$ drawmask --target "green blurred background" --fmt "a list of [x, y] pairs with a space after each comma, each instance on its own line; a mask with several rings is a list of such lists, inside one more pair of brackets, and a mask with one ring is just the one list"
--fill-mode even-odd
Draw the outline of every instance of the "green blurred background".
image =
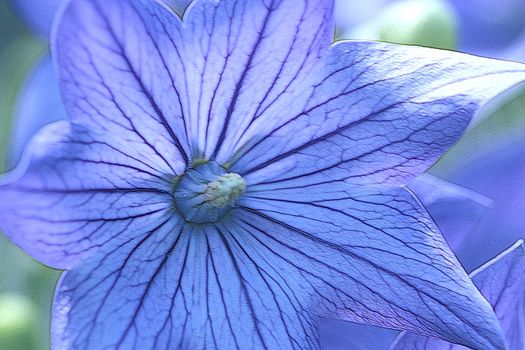
[[[31, 259], [26, 254], [9, 243], [4, 236], [0, 234], [0, 350], [44, 350], [49, 348], [49, 320], [53, 291], [60, 272], [45, 267]], [[14, 15], [6, 0], [1, 0], [0, 5], [0, 169], [5, 170], [6, 164], [6, 154], [15, 101], [29, 71], [36, 62], [47, 50], [46, 44], [35, 37]]]

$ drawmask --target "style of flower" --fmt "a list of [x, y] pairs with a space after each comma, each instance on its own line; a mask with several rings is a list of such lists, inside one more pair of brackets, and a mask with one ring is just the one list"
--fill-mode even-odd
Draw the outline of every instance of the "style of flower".
[[56, 294], [52, 330], [53, 346], [58, 349], [138, 348], [143, 349], [213, 348], [218, 349], [301, 349], [318, 347], [317, 327], [320, 317], [330, 317], [400, 329], [481, 349], [499, 349], [505, 346], [497, 318], [450, 251], [430, 217], [404, 185], [432, 165], [458, 138], [480, 106], [497, 94], [525, 79], [525, 66], [447, 52], [369, 42], [341, 42], [333, 44], [333, 3], [325, 0], [198, 0], [191, 4], [182, 21], [165, 6], [149, 0], [72, 0], [65, 6], [52, 41], [65, 107], [71, 121], [49, 125], [32, 143], [32, 157], [0, 184], [0, 223], [11, 240], [42, 263], [66, 270]]

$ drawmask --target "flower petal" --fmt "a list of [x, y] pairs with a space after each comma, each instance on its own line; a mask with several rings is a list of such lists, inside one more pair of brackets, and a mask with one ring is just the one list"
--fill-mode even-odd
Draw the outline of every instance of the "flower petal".
[[54, 17], [60, 5], [65, 0], [48, 0], [42, 1], [20, 0], [9, 0], [9, 1], [13, 7], [24, 20], [29, 27], [42, 37], [48, 39]]
[[370, 187], [333, 183], [328, 186], [302, 186], [298, 183], [296, 188], [266, 191], [261, 189], [247, 192], [247, 198], [238, 204], [247, 212], [240, 225], [244, 230], [244, 236], [252, 236], [252, 249], [271, 261], [275, 268], [284, 272], [289, 282], [297, 284], [296, 289], [318, 296], [318, 313], [334, 314], [346, 320], [399, 329], [407, 329], [417, 333], [439, 337], [483, 349], [500, 349], [503, 341], [496, 318], [490, 306], [481, 296], [449, 249], [433, 223], [417, 201], [406, 189], [386, 186]]
[[[449, 155], [446, 168], [441, 169], [441, 175], [454, 182], [478, 192], [494, 200], [494, 205], [480, 221], [472, 235], [466, 236], [463, 243], [456, 252], [458, 257], [467, 271], [471, 271], [496, 255], [518, 239], [525, 238], [525, 222], [522, 217], [525, 210], [525, 188], [522, 183], [525, 176], [525, 138], [522, 127], [518, 127], [511, 130], [506, 130], [499, 135], [493, 135], [482, 143], [476, 142], [464, 143], [463, 147]], [[521, 107], [517, 107], [516, 115], [521, 115]], [[479, 147], [485, 143], [488, 147]], [[499, 115], [495, 118], [504, 116]]]
[[64, 10], [54, 36], [54, 51], [65, 108], [73, 122], [80, 124], [90, 130], [91, 134], [119, 149], [134, 149], [132, 155], [140, 158], [146, 152], [152, 154], [153, 160], [167, 171], [178, 173], [183, 171], [189, 157], [185, 120], [178, 88], [175, 82], [179, 61], [170, 42], [171, 32], [181, 30], [180, 18], [165, 7], [154, 1], [128, 0], [71, 0]]
[[89, 133], [76, 127], [72, 127], [65, 120], [46, 126], [35, 138], [31, 146], [31, 158], [0, 182], [0, 222], [4, 231], [12, 241], [28, 253], [45, 264], [59, 268], [71, 268], [78, 260], [89, 255], [111, 240], [120, 241], [136, 234], [129, 227], [141, 225], [160, 213], [171, 210], [170, 181], [146, 163], [127, 154], [117, 152], [107, 144], [92, 139]]
[[240, 159], [234, 162], [232, 169], [245, 177], [248, 183], [266, 183], [284, 187], [290, 179], [301, 179], [306, 183], [322, 183], [326, 178], [346, 180], [356, 183], [404, 183], [428, 169], [459, 137], [479, 107], [497, 94], [525, 79], [525, 66], [519, 64], [497, 61], [432, 49], [398, 46], [390, 44], [363, 42], [340, 42], [333, 45], [324, 59], [325, 64], [315, 73], [312, 80], [303, 81], [303, 93], [271, 117], [261, 118], [245, 133], [239, 144]]
[[492, 0], [450, 0], [451, 5], [454, 7], [459, 16], [460, 50], [477, 54], [489, 55], [490, 57], [501, 56], [501, 52], [522, 34], [525, 29], [525, 25], [522, 19], [525, 15], [525, 3], [520, 0], [504, 0], [499, 2], [496, 8]]
[[69, 272], [63, 278], [55, 300], [53, 342], [57, 349], [91, 349], [96, 343], [96, 348], [151, 349], [314, 349], [318, 347], [315, 323], [298, 302], [301, 292], [290, 290], [283, 275], [268, 263], [255, 265], [250, 254], [254, 252], [240, 243], [244, 238], [239, 234], [210, 226], [202, 228], [183, 226], [176, 222], [162, 220], [147, 227], [152, 230], [143, 238], [104, 248], [91, 260]]
[[[492, 203], [489, 199], [479, 194], [448, 182], [429, 174], [423, 174], [410, 182], [409, 187], [423, 204], [443, 234], [452, 249], [459, 246], [464, 238], [473, 230], [473, 226], [477, 223], [482, 215]], [[399, 331], [338, 320], [327, 320], [321, 323], [320, 336], [322, 348], [333, 350], [340, 349], [385, 350], [389, 348]]]
[[[525, 246], [521, 239], [510, 248], [475, 271], [471, 275], [474, 282], [486, 298], [494, 307], [503, 329], [507, 343], [507, 350], [520, 350], [525, 348], [525, 340], [523, 330], [525, 322], [525, 273]], [[400, 336], [392, 346], [392, 349], [413, 350], [456, 350], [465, 349], [465, 347], [448, 343], [441, 340], [423, 337], [404, 332]]]
[[13, 167], [20, 159], [24, 150], [35, 133], [42, 127], [53, 122], [60, 120], [67, 119], [60, 96], [57, 79], [49, 56], [45, 56], [31, 73], [28, 80], [25, 85], [20, 98], [17, 102], [17, 105], [13, 128], [13, 134], [9, 150], [9, 158], [8, 167]]
[[186, 82], [191, 121], [191, 136], [195, 152], [208, 159], [217, 158], [221, 162], [230, 158], [236, 142], [251, 122], [262, 115], [271, 114], [273, 106], [288, 102], [302, 87], [304, 78], [311, 69], [322, 51], [330, 45], [334, 37], [333, 0], [231, 0], [215, 1], [197, 0], [190, 5], [184, 17], [186, 45], [186, 64], [184, 74]]
[[386, 329], [378, 327], [337, 320], [328, 320], [321, 324], [320, 331], [320, 341], [322, 349], [331, 350], [387, 350], [399, 332], [391, 329]]
[[416, 195], [421, 201], [428, 212], [442, 232], [448, 244], [455, 252], [462, 244], [488, 209], [493, 206], [493, 201], [486, 197], [478, 193], [456, 185], [429, 174], [423, 174], [410, 182], [408, 186]]

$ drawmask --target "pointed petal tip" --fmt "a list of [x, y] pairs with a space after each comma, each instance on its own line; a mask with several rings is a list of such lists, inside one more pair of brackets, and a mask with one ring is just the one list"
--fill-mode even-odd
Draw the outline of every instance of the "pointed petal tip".
[[515, 243], [508, 248], [503, 251], [495, 257], [479, 267], [470, 273], [470, 277], [474, 278], [475, 277], [490, 267], [498, 263], [502, 260], [507, 258], [512, 255], [520, 256], [525, 255], [525, 239], [518, 239]]
[[[522, 349], [524, 343], [519, 331], [515, 327], [520, 324], [521, 315], [516, 318], [516, 305], [521, 304], [522, 300], [517, 300], [515, 296], [523, 294], [522, 267], [524, 263], [525, 249], [525, 242], [521, 239], [470, 274], [474, 282], [491, 304], [495, 305], [495, 313], [499, 319], [492, 323], [501, 330], [497, 335], [483, 334], [483, 341], [477, 343], [456, 341], [455, 343], [469, 346], [473, 349], [493, 350]], [[400, 334], [392, 344], [390, 349], [395, 350], [459, 350], [465, 347], [453, 345], [443, 340], [416, 335], [405, 331]]]

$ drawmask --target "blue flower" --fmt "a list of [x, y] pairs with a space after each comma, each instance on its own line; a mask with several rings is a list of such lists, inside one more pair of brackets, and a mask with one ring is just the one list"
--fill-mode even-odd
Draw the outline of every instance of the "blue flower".
[[[523, 333], [525, 290], [525, 276], [523, 272], [525, 268], [525, 246], [521, 239], [507, 250], [472, 273], [472, 278], [483, 294], [494, 307], [500, 321], [505, 334], [508, 350], [520, 350], [525, 348], [525, 339]], [[465, 347], [451, 344], [441, 340], [422, 337], [407, 333], [403, 333], [392, 347], [393, 350], [456, 350], [465, 349]]]
[[495, 314], [464, 272], [425, 210], [405, 185], [432, 165], [459, 137], [480, 106], [505, 89], [525, 80], [525, 68], [518, 64], [494, 61], [449, 52], [369, 42], [333, 42], [332, 2], [328, 1], [281, 0], [195, 1], [182, 21], [164, 6], [149, 0], [72, 0], [64, 9], [52, 43], [64, 102], [70, 121], [50, 125], [32, 142], [32, 157], [1, 183], [0, 223], [11, 240], [43, 263], [66, 270], [56, 294], [52, 335], [57, 349], [108, 348], [317, 348], [317, 327], [322, 316], [406, 330], [482, 349], [501, 349], [505, 343]]
[[490, 148], [480, 148], [475, 141], [466, 145], [451, 156], [451, 164], [456, 164], [445, 171], [439, 172], [449, 180], [476, 191], [493, 200], [494, 204], [486, 213], [470, 235], [466, 232], [457, 236], [458, 243], [455, 250], [460, 260], [467, 270], [472, 270], [491, 258], [520, 238], [525, 238], [525, 223], [523, 219], [523, 213], [525, 209], [525, 194], [522, 184], [525, 177], [525, 137], [521, 134], [512, 135], [507, 130], [504, 135], [492, 137]]
[[65, 0], [47, 0], [41, 1], [19, 0], [8, 0], [8, 1], [16, 12], [33, 31], [40, 36], [47, 39], [52, 26], [53, 19], [59, 7]]
[[[448, 244], [454, 249], [459, 247], [468, 235], [473, 227], [491, 204], [489, 199], [477, 194], [446, 182], [428, 174], [424, 174], [417, 177], [410, 182], [409, 187], [424, 205], [447, 239]], [[10, 164], [15, 165], [28, 140], [34, 133], [36, 128], [49, 123], [57, 119], [67, 119], [58, 94], [53, 87], [55, 78], [50, 60], [44, 59], [43, 63], [35, 69], [25, 87], [18, 105], [18, 110], [10, 152]], [[393, 330], [389, 330], [331, 319], [327, 319], [320, 323], [320, 340], [322, 348], [333, 350], [350, 348], [354, 350], [383, 349], [388, 349], [398, 332]]]
[[[32, 0], [8, 0], [12, 7], [25, 23], [31, 29], [42, 38], [47, 39], [49, 36], [51, 31], [54, 18], [60, 7], [67, 0], [40, 0], [36, 1]], [[160, 0], [170, 6], [179, 13], [182, 13], [191, 0]]]
[[21, 157], [24, 150], [32, 137], [38, 129], [46, 125], [60, 120], [67, 119], [67, 115], [61, 102], [57, 79], [50, 57], [46, 55], [32, 71], [28, 79], [23, 88], [16, 107], [12, 136], [10, 142], [8, 157], [8, 167], [11, 168], [17, 164]]
[[460, 33], [459, 48], [464, 51], [476, 54], [487, 55], [501, 57], [501, 53], [521, 36], [525, 35], [525, 23], [523, 19], [525, 15], [525, 2], [521, 0], [504, 0], [498, 1], [496, 7], [493, 0], [448, 0], [457, 12], [459, 19]]

